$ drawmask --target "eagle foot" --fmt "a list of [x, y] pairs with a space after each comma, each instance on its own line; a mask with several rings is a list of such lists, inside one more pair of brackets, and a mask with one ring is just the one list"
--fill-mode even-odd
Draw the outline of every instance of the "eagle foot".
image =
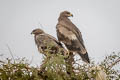
[[64, 58], [68, 58], [70, 54], [70, 51], [66, 51], [64, 56], [66, 57]]

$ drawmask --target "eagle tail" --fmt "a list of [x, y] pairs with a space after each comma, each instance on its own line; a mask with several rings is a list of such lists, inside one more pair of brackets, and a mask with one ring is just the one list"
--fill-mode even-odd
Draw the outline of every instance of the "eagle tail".
[[83, 61], [88, 62], [86, 63], [90, 63], [89, 57], [87, 52], [84, 54], [78, 53], [81, 57]]

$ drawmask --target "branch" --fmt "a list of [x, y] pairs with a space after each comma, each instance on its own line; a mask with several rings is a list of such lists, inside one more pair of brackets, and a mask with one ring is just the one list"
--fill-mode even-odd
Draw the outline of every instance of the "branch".
[[9, 51], [11, 56], [12, 56], [13, 60], [15, 61], [14, 57], [10, 48], [8, 44], [7, 43], [7, 47]]
[[4, 63], [4, 62], [0, 60], [0, 63]]
[[115, 62], [111, 64], [108, 68], [112, 68], [113, 66], [119, 62], [120, 62], [120, 58], [118, 58]]

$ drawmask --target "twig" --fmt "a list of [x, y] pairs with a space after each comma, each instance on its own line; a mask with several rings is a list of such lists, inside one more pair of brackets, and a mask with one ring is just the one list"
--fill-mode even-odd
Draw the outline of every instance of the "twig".
[[112, 68], [116, 63], [120, 62], [120, 58], [118, 58], [115, 62], [111, 64], [108, 68]]
[[33, 55], [31, 60], [30, 61], [30, 65], [33, 61]]
[[0, 60], [0, 63], [4, 63], [4, 62]]
[[43, 30], [44, 28], [40, 22], [38, 23]]
[[10, 54], [12, 57], [15, 63], [15, 60], [11, 50], [8, 44], [6, 45], [10, 53]]

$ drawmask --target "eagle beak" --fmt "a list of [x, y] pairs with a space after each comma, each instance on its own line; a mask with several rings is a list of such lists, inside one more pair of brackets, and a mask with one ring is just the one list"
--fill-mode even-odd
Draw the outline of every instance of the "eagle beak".
[[33, 33], [34, 32], [31, 32], [31, 36]]
[[71, 17], [73, 17], [73, 14], [68, 15]]

